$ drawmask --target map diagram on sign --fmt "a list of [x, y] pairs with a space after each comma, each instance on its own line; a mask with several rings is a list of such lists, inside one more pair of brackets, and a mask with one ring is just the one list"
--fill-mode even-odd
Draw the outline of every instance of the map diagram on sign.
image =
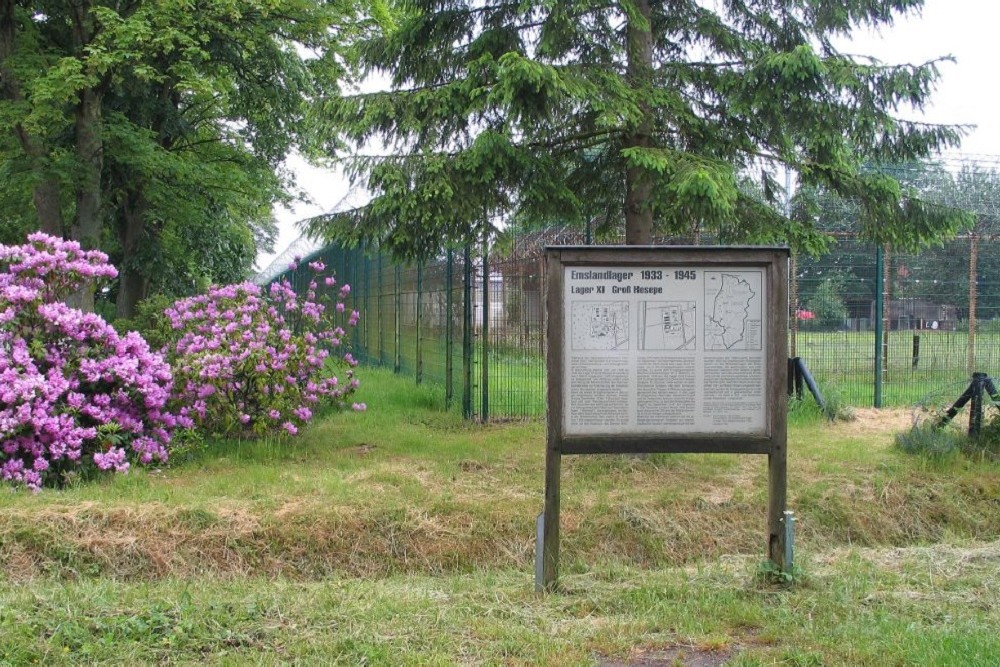
[[761, 328], [762, 306], [762, 271], [736, 270], [732, 271], [704, 271], [706, 309], [704, 338], [706, 350], [724, 351], [729, 350], [762, 350]]
[[571, 314], [572, 350], [616, 351], [629, 349], [629, 303], [625, 301], [579, 301], [572, 303]]
[[639, 332], [638, 348], [642, 350], [693, 350], [696, 346], [696, 301], [649, 302], [643, 301], [639, 303]]

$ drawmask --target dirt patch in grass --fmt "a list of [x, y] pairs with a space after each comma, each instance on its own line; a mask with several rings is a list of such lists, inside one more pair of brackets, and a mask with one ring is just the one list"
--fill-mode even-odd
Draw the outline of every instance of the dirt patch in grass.
[[373, 452], [377, 449], [377, 445], [368, 443], [363, 443], [361, 444], [344, 450], [346, 454], [357, 456], [364, 456]]
[[598, 665], [602, 667], [719, 667], [728, 663], [736, 655], [732, 648], [704, 648], [696, 646], [675, 646], [667, 648], [654, 650], [636, 650], [625, 660], [599, 660]]
[[968, 545], [939, 544], [889, 548], [837, 548], [825, 553], [822, 558], [817, 559], [817, 572], [823, 572], [826, 567], [844, 560], [848, 553], [856, 553], [862, 558], [888, 571], [898, 571], [908, 566], [918, 565], [922, 573], [942, 578], [957, 577], [970, 568], [985, 568], [995, 575], [1000, 571], [1000, 541], [985, 543], [975, 543]]
[[913, 411], [908, 408], [854, 408], [855, 419], [851, 421], [837, 421], [829, 426], [833, 431], [846, 436], [865, 436], [878, 435], [891, 437], [895, 433], [906, 431], [912, 427], [914, 418]]

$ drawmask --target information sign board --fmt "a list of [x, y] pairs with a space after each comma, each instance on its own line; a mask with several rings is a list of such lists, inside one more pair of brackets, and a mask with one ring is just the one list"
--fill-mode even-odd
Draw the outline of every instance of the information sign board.
[[788, 248], [645, 246], [552, 246], [546, 249], [546, 329], [548, 412], [545, 509], [540, 527], [543, 538], [540, 587], [551, 588], [557, 577], [560, 459], [566, 454], [688, 452], [754, 453], [768, 456], [768, 554], [778, 567], [783, 569], [785, 539], [782, 524], [786, 498], [786, 457], [788, 277]]
[[749, 265], [720, 267], [710, 263], [682, 265], [563, 267], [563, 434], [571, 435], [662, 434], [731, 434], [767, 435], [767, 285], [763, 267]]

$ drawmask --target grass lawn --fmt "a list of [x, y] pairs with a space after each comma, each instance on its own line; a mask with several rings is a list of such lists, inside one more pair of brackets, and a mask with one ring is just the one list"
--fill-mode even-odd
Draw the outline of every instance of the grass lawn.
[[828, 425], [806, 406], [791, 415], [789, 456], [790, 508], [796, 512], [798, 581], [791, 589], [769, 584], [759, 572], [765, 546], [766, 466], [763, 456], [569, 457], [563, 464], [562, 591], [541, 597], [533, 592], [534, 519], [542, 507], [544, 423], [477, 426], [439, 409], [441, 391], [371, 369], [363, 374], [367, 413], [336, 415], [315, 423], [296, 440], [218, 443], [167, 468], [38, 494], [0, 490], [0, 664], [119, 664], [720, 665], [995, 665], [1000, 655], [1000, 465], [957, 458], [934, 463], [902, 454], [892, 446], [892, 431], [907, 426], [907, 414], [861, 411], [858, 422]]

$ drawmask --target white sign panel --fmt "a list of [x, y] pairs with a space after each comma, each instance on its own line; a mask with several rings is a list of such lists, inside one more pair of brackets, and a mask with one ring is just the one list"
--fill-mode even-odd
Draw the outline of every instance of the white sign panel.
[[564, 266], [564, 431], [565, 435], [718, 434], [767, 435], [766, 379], [767, 375], [767, 304], [765, 268], [736, 266], [586, 267]]

